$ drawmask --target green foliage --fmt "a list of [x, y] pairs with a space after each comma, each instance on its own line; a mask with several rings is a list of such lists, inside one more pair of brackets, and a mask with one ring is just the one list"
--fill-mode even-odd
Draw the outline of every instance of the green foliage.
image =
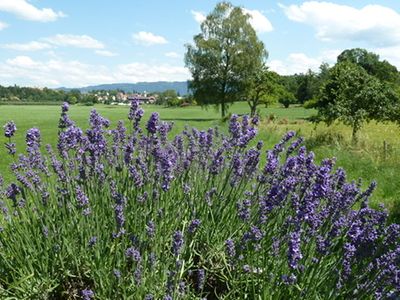
[[167, 106], [179, 106], [181, 105], [183, 101], [182, 100], [178, 98], [178, 95], [176, 91], [170, 89], [160, 93], [157, 99], [156, 104]]
[[353, 49], [349, 49], [344, 51], [338, 56], [337, 61], [338, 63], [343, 62], [350, 62], [356, 64], [360, 66], [369, 74], [377, 78], [382, 81], [393, 83], [400, 83], [400, 77], [397, 68], [385, 60], [380, 61], [379, 55], [360, 48], [355, 48]]
[[289, 92], [294, 95], [296, 99], [295, 103], [303, 104], [317, 97], [320, 88], [323, 83], [327, 78], [328, 73], [329, 69], [329, 64], [323, 63], [320, 67], [320, 72], [316, 73], [310, 70], [309, 70], [304, 74], [297, 74], [285, 76], [281, 76], [281, 83], [285, 88]]
[[321, 88], [321, 94], [315, 106], [318, 110], [318, 118], [328, 124], [332, 124], [336, 120], [344, 121], [343, 123], [352, 127], [353, 131], [353, 141], [357, 142], [357, 133], [365, 122], [372, 120], [382, 121], [390, 118], [391, 112], [395, 104], [398, 103], [398, 97], [388, 85], [383, 83], [375, 77], [368, 74], [365, 69], [353, 63], [345, 61], [336, 64], [329, 72], [329, 78]]
[[280, 94], [278, 98], [278, 102], [284, 106], [286, 108], [290, 108], [288, 107], [292, 104], [295, 104], [297, 101], [295, 96], [290, 92], [285, 89], [283, 89]]
[[91, 105], [98, 102], [96, 98], [93, 94], [83, 94], [77, 89], [73, 89], [67, 92], [60, 90], [56, 90], [47, 88], [39, 89], [41, 88], [22, 87], [16, 86], [4, 87], [0, 85], [0, 104], [12, 103], [16, 103], [20, 102], [21, 104], [25, 103], [30, 104], [58, 104], [63, 102], [67, 102], [71, 104], [81, 103], [86, 104], [91, 103]]
[[264, 104], [266, 108], [271, 103], [275, 102], [275, 97], [279, 91], [284, 88], [278, 84], [279, 76], [277, 73], [268, 70], [264, 67], [256, 70], [254, 72], [248, 81], [247, 86], [245, 98], [250, 108], [250, 116], [253, 117], [256, 115], [257, 105]]
[[257, 37], [256, 33], [249, 22], [249, 15], [245, 14], [240, 7], [236, 7], [227, 2], [222, 2], [217, 4], [215, 8], [201, 25], [201, 33], [194, 36], [194, 45], [186, 45], [187, 51], [185, 58], [185, 63], [192, 75], [193, 80], [189, 83], [189, 87], [192, 91], [195, 98], [199, 104], [206, 105], [213, 104], [221, 107], [222, 118], [226, 115], [227, 109], [229, 104], [242, 98], [246, 90], [246, 85], [253, 72], [262, 67], [267, 54], [263, 44]]

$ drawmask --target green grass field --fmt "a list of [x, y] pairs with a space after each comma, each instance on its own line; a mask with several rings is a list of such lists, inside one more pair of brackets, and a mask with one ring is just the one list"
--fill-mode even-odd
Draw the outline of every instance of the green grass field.
[[[258, 138], [264, 140], [266, 150], [272, 147], [287, 130], [294, 130], [305, 138], [308, 149], [314, 151], [318, 160], [328, 157], [336, 157], [337, 165], [342, 167], [347, 171], [349, 179], [355, 179], [362, 178], [364, 187], [372, 180], [376, 180], [378, 184], [377, 190], [374, 194], [372, 201], [373, 205], [383, 203], [389, 208], [396, 219], [400, 219], [400, 181], [399, 177], [400, 163], [400, 128], [393, 124], [381, 124], [371, 123], [366, 125], [360, 133], [360, 142], [356, 147], [350, 143], [351, 129], [341, 124], [336, 124], [328, 128], [321, 124], [316, 126], [305, 119], [316, 112], [299, 107], [287, 109], [279, 107], [264, 108], [260, 106], [260, 113], [262, 117]], [[43, 144], [56, 144], [60, 108], [56, 106], [0, 106], [0, 125], [9, 120], [14, 120], [18, 128], [16, 139], [18, 152], [24, 151], [25, 131], [32, 127], [37, 127], [41, 130]], [[145, 105], [145, 121], [151, 112], [155, 111], [159, 112], [162, 120], [174, 122], [174, 129], [172, 134], [179, 132], [187, 125], [201, 129], [218, 126], [225, 130], [227, 126], [220, 119], [220, 114], [212, 107], [206, 110], [200, 107], [168, 108], [152, 105]], [[110, 120], [113, 128], [118, 120], [127, 121], [128, 106], [114, 106], [96, 105], [94, 108], [102, 115]], [[82, 106], [71, 106], [70, 111], [70, 116], [81, 128], [86, 128], [88, 124], [88, 116], [93, 107]], [[0, 173], [4, 174], [7, 181], [11, 180], [7, 165], [13, 161], [6, 153], [4, 146], [0, 150]], [[236, 103], [230, 107], [230, 113], [243, 114], [248, 113], [249, 109], [246, 103]], [[1, 134], [0, 143], [7, 142]], [[273, 121], [269, 120], [270, 115], [276, 116]], [[384, 140], [387, 145], [384, 149]]]

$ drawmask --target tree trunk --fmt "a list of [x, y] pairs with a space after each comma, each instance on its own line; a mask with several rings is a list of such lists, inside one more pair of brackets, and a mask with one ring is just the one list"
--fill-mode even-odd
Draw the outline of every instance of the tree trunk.
[[256, 114], [256, 110], [257, 106], [255, 105], [250, 105], [250, 109], [251, 109], [250, 113], [250, 117], [253, 118], [254, 118]]
[[226, 114], [226, 109], [225, 96], [223, 96], [221, 100], [221, 115], [222, 119], [224, 119]]
[[352, 133], [352, 143], [355, 145], [357, 145], [358, 141], [358, 134], [357, 136], [358, 130], [358, 126], [355, 124], [353, 124]]

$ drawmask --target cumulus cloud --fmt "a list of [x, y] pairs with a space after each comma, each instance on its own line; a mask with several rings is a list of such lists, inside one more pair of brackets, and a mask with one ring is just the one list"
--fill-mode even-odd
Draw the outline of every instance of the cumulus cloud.
[[31, 59], [30, 57], [26, 56], [18, 56], [14, 58], [6, 60], [6, 62], [8, 65], [22, 68], [27, 68], [29, 69], [37, 67], [39, 64]]
[[192, 14], [196, 22], [201, 23], [206, 19], [206, 15], [204, 13], [197, 11], [191, 10], [191, 14]]
[[379, 48], [367, 49], [379, 55], [380, 59], [384, 59], [386, 60], [393, 65], [397, 67], [398, 70], [400, 70], [400, 45], [396, 46], [382, 48]]
[[317, 38], [324, 41], [339, 40], [362, 41], [378, 47], [392, 46], [400, 43], [400, 14], [390, 8], [379, 5], [367, 5], [360, 9], [355, 8], [350, 6], [337, 4], [329, 2], [307, 1], [299, 5], [291, 5], [287, 6], [279, 4], [288, 18], [293, 21], [310, 25], [315, 28]]
[[53, 46], [47, 43], [40, 42], [36, 41], [31, 41], [33, 42], [23, 43], [16, 43], [6, 44], [1, 46], [2, 48], [20, 51], [36, 51], [40, 50], [49, 49], [53, 47]]
[[54, 21], [61, 17], [63, 17], [66, 15], [62, 12], [56, 12], [50, 8], [44, 8], [40, 9], [29, 3], [25, 0], [0, 0], [0, 11], [11, 13], [23, 19], [30, 20], [30, 21], [49, 22]]
[[118, 56], [118, 54], [107, 50], [95, 50], [95, 53], [101, 56], [110, 57]]
[[8, 27], [9, 25], [6, 23], [0, 21], [0, 31]]
[[161, 44], [165, 44], [169, 42], [163, 37], [162, 36], [156, 35], [150, 32], [141, 31], [133, 34], [132, 37], [136, 42], [142, 45], [148, 46], [152, 45]]
[[85, 64], [75, 60], [65, 61], [58, 59], [51, 59], [46, 61], [34, 60], [27, 56], [18, 56], [8, 60], [4, 63], [0, 63], [0, 76], [3, 82], [11, 84], [17, 83], [25, 85], [29, 85], [55, 87], [62, 85], [77, 86], [82, 86], [102, 82], [113, 82], [113, 77], [107, 74], [107, 67], [99, 66]]
[[267, 18], [267, 17], [263, 15], [260, 11], [256, 10], [251, 10], [243, 8], [244, 13], [251, 15], [249, 21], [252, 26], [256, 31], [260, 33], [269, 32], [273, 30], [273, 27], [271, 23]]
[[308, 68], [314, 71], [318, 71], [320, 65], [324, 62], [331, 64], [335, 63], [337, 56], [343, 51], [339, 50], [330, 50], [322, 52], [319, 56], [314, 57], [310, 57], [303, 53], [293, 53], [289, 54], [287, 58], [283, 60], [272, 60], [266, 64], [270, 67], [270, 69], [282, 75], [287, 75], [303, 73], [307, 72]]
[[28, 56], [17, 56], [0, 63], [0, 79], [3, 85], [14, 84], [55, 87], [63, 86], [78, 87], [103, 83], [128, 82], [151, 81], [176, 81], [187, 80], [190, 76], [189, 71], [184, 67], [167, 64], [152, 64], [133, 62], [126, 64], [121, 64], [115, 67], [110, 68], [103, 65], [87, 64], [74, 60], [63, 60], [59, 58], [54, 58], [47, 60], [35, 60]]
[[[271, 23], [266, 16], [261, 13], [260, 11], [243, 8], [243, 12], [249, 15], [250, 17], [249, 21], [253, 28], [259, 33], [269, 32], [273, 30], [273, 27]], [[197, 11], [191, 10], [191, 14], [192, 14], [196, 22], [201, 23], [206, 19], [206, 15], [204, 13]]]
[[45, 38], [43, 40], [54, 45], [59, 46], [68, 46], [80, 48], [100, 49], [104, 49], [104, 44], [97, 40], [87, 35], [82, 35], [62, 34], [58, 34], [56, 35], [51, 37]]

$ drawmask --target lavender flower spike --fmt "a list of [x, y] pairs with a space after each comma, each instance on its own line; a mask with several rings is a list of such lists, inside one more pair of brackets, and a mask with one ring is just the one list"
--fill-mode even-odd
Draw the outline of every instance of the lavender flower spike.
[[81, 291], [82, 296], [84, 300], [89, 300], [93, 298], [94, 298], [94, 292], [92, 290], [88, 289], [85, 289]]
[[178, 256], [180, 253], [184, 242], [183, 237], [183, 235], [181, 231], [176, 231], [173, 236], [172, 250], [175, 256]]
[[17, 128], [14, 122], [13, 121], [9, 121], [3, 126], [4, 130], [4, 133], [5, 137], [10, 138], [13, 136], [17, 129]]

